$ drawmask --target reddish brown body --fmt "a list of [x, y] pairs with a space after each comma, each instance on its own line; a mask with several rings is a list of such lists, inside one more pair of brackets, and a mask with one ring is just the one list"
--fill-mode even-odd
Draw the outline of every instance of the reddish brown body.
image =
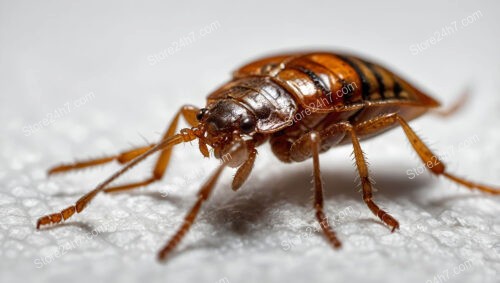
[[[437, 107], [439, 103], [383, 67], [353, 56], [323, 52], [314, 52], [274, 56], [255, 61], [237, 70], [232, 81], [222, 86], [208, 97], [208, 108], [220, 100], [231, 98], [241, 102], [247, 108], [256, 113], [263, 125], [257, 126], [256, 132], [271, 136], [270, 140], [273, 151], [279, 159], [285, 162], [302, 161], [304, 157], [294, 160], [290, 154], [290, 148], [294, 141], [311, 130], [320, 131], [335, 123], [346, 121], [356, 125], [386, 114], [397, 113], [406, 120], [409, 121], [423, 114], [430, 108]], [[336, 136], [322, 142], [322, 151], [328, 150], [332, 145], [350, 143], [349, 138]], [[367, 133], [358, 137], [362, 139], [380, 134], [390, 128], [380, 128], [375, 132]], [[265, 88], [274, 90], [271, 94]], [[275, 90], [281, 86], [280, 92]]]
[[[41, 217], [37, 223], [37, 227], [61, 222], [82, 211], [99, 192], [117, 192], [138, 188], [160, 180], [164, 175], [169, 163], [173, 145], [198, 140], [200, 152], [209, 158], [209, 147], [213, 148], [215, 156], [223, 161], [198, 192], [198, 197], [178, 231], [160, 251], [159, 258], [164, 259], [177, 245], [187, 232], [198, 214], [203, 203], [207, 200], [223, 170], [227, 166], [237, 168], [232, 185], [233, 190], [238, 190], [251, 173], [257, 154], [257, 147], [269, 140], [274, 154], [283, 162], [300, 162], [312, 157], [314, 173], [314, 208], [324, 234], [333, 247], [338, 248], [341, 244], [323, 212], [323, 189], [320, 174], [319, 154], [335, 146], [349, 143], [353, 146], [357, 169], [362, 185], [363, 200], [371, 211], [394, 231], [399, 227], [399, 222], [376, 204], [373, 199], [372, 185], [366, 160], [360, 145], [361, 140], [376, 136], [396, 126], [400, 126], [420, 158], [432, 173], [443, 176], [466, 187], [493, 194], [500, 194], [498, 189], [465, 180], [448, 172], [444, 165], [422, 141], [407, 123], [432, 108], [439, 106], [438, 102], [387, 69], [354, 56], [324, 52], [313, 52], [281, 55], [262, 59], [244, 66], [234, 73], [234, 78], [208, 96], [206, 107], [201, 109], [188, 105], [181, 108], [158, 143], [126, 151], [118, 155], [55, 167], [50, 170], [50, 174], [102, 164], [115, 160], [126, 165], [94, 189], [80, 198], [76, 203], [58, 212]], [[143, 181], [113, 186], [109, 186], [112, 181], [155, 152], [160, 154], [150, 178]], [[181, 116], [192, 126], [176, 133], [179, 120]]]

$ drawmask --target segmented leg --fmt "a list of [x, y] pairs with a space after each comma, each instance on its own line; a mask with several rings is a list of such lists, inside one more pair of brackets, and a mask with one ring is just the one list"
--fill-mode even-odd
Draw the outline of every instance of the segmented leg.
[[[164, 176], [166, 170], [172, 154], [172, 149], [169, 148], [162, 151], [154, 168], [152, 176], [145, 180], [111, 187], [104, 189], [104, 192], [108, 193], [129, 190], [145, 186], [158, 181]], [[70, 165], [65, 165], [54, 168], [60, 172], [67, 171], [59, 169], [70, 168], [68, 170], [97, 165], [117, 159], [121, 163], [126, 163], [145, 152], [155, 145], [148, 146], [128, 151], [116, 157], [111, 157], [83, 162]], [[178, 125], [181, 114], [191, 126], [195, 127], [198, 123], [196, 116], [199, 110], [195, 107], [190, 105], [184, 105], [181, 109], [174, 117], [167, 130], [162, 138], [164, 140], [174, 135]]]
[[443, 117], [445, 118], [453, 115], [459, 111], [465, 106], [467, 101], [468, 101], [470, 96], [468, 91], [465, 91], [459, 98], [455, 100], [453, 104], [446, 109], [433, 109], [430, 113], [434, 114], [438, 116]]
[[[147, 179], [143, 181], [136, 182], [110, 187], [104, 190], [106, 193], [123, 191], [137, 188], [148, 185], [155, 182], [160, 180], [164, 175], [171, 158], [172, 148], [168, 148], [162, 151], [154, 167], [152, 176]], [[199, 109], [193, 106], [188, 105], [181, 107], [181, 109], [175, 116], [168, 128], [162, 139], [168, 138], [174, 135], [177, 129], [178, 124], [181, 114], [187, 122], [192, 126], [196, 126], [198, 122], [196, 118], [196, 114], [198, 113]]]
[[257, 151], [254, 146], [253, 144], [249, 144], [249, 153], [248, 158], [238, 169], [234, 177], [232, 184], [232, 190], [237, 191], [243, 184], [248, 178], [253, 168], [254, 163], [257, 155]]
[[90, 202], [97, 194], [105, 189], [107, 185], [126, 172], [131, 168], [152, 154], [158, 151], [169, 148], [177, 144], [194, 140], [196, 137], [191, 129], [184, 129], [181, 133], [161, 141], [155, 146], [143, 154], [137, 157], [125, 165], [125, 166], [99, 185], [93, 190], [83, 196], [73, 205], [65, 209], [60, 212], [44, 216], [38, 219], [37, 224], [37, 229], [44, 225], [51, 224], [55, 224], [67, 219], [72, 216], [75, 212], [80, 213]]
[[321, 143], [321, 137], [318, 132], [312, 131], [298, 139], [291, 147], [291, 156], [303, 155], [303, 154], [307, 155], [311, 154], [313, 158], [314, 193], [314, 207], [316, 211], [316, 217], [323, 231], [329, 242], [334, 248], [338, 248], [341, 246], [341, 242], [337, 238], [335, 233], [328, 223], [328, 220], [324, 213], [323, 206], [324, 201], [323, 194], [323, 183], [321, 177], [320, 165], [319, 160], [319, 155]]
[[492, 194], [500, 194], [500, 190], [492, 187], [472, 182], [456, 176], [450, 173], [446, 172], [444, 164], [439, 159], [425, 144], [417, 135], [403, 118], [397, 114], [389, 114], [360, 124], [356, 126], [356, 131], [360, 134], [368, 134], [376, 131], [381, 128], [387, 127], [397, 123], [399, 123], [411, 144], [414, 149], [417, 153], [426, 167], [432, 172], [437, 175], [442, 175], [449, 179], [470, 189], [475, 189]]
[[223, 163], [215, 172], [205, 183], [201, 188], [197, 195], [198, 195], [198, 199], [194, 205], [185, 217], [183, 223], [174, 235], [170, 239], [166, 245], [162, 248], [158, 254], [158, 260], [164, 260], [171, 251], [178, 245], [190, 228], [196, 218], [203, 203], [207, 200], [211, 193], [225, 166]]
[[361, 148], [356, 130], [354, 128], [349, 122], [343, 122], [332, 125], [320, 132], [321, 139], [325, 140], [330, 137], [334, 136], [338, 138], [342, 137], [340, 133], [347, 133], [350, 137], [354, 150], [354, 155], [358, 172], [360, 177], [362, 187], [363, 199], [373, 214], [380, 218], [383, 222], [392, 228], [392, 232], [399, 228], [399, 224], [397, 220], [377, 205], [373, 200], [373, 191], [368, 169], [364, 154]]

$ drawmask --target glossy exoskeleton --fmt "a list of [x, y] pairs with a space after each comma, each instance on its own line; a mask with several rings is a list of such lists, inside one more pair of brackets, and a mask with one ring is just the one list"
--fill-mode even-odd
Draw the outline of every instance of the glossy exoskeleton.
[[[198, 198], [179, 230], [160, 251], [159, 258], [163, 259], [179, 242], [190, 228], [204, 202], [209, 196], [223, 169], [227, 166], [237, 169], [232, 185], [233, 190], [240, 188], [251, 172], [257, 153], [257, 147], [269, 140], [273, 152], [280, 160], [288, 163], [304, 161], [312, 157], [314, 172], [314, 207], [323, 231], [332, 246], [339, 247], [341, 243], [327, 222], [323, 210], [323, 191], [320, 175], [319, 154], [339, 145], [352, 143], [357, 168], [362, 186], [363, 199], [371, 211], [394, 231], [399, 227], [398, 221], [377, 205], [372, 198], [372, 186], [366, 161], [360, 145], [360, 141], [380, 134], [399, 125], [429, 171], [472, 189], [498, 195], [499, 190], [465, 180], [446, 171], [445, 166], [406, 123], [440, 105], [437, 101], [382, 66], [351, 55], [326, 52], [306, 52], [268, 57], [245, 65], [234, 73], [233, 79], [209, 95], [205, 107], [201, 109], [191, 106], [181, 107], [163, 137], [158, 143], [130, 150], [114, 156], [54, 167], [49, 174], [97, 165], [115, 160], [126, 165], [96, 188], [79, 199], [76, 203], [60, 212], [41, 217], [38, 221], [37, 227], [66, 220], [76, 212], [81, 212], [97, 193], [125, 191], [147, 185], [162, 178], [169, 163], [173, 145], [198, 140], [200, 152], [209, 158], [209, 148], [213, 149], [215, 156], [223, 161], [198, 192]], [[150, 178], [140, 182], [116, 186], [108, 186], [112, 181], [148, 156], [156, 152], [161, 152]], [[177, 124], [182, 115], [191, 126], [177, 132]]]

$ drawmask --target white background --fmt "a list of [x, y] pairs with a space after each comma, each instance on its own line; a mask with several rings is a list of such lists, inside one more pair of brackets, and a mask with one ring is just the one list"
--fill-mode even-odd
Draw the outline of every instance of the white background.
[[[170, 169], [162, 182], [127, 194], [98, 196], [86, 210], [63, 225], [38, 232], [33, 229], [38, 216], [64, 208], [118, 168], [116, 164], [76, 173], [46, 178], [45, 169], [59, 162], [116, 153], [131, 146], [156, 141], [177, 109], [187, 103], [203, 106], [205, 95], [230, 78], [230, 73], [240, 65], [262, 55], [296, 49], [348, 50], [376, 60], [417, 84], [448, 106], [468, 86], [473, 96], [465, 109], [449, 119], [425, 117], [411, 123], [433, 148], [448, 155], [449, 168], [460, 175], [491, 184], [500, 184], [499, 135], [500, 104], [499, 1], [356, 1], [252, 1], [245, 3], [213, 1], [79, 1], [0, 1], [0, 257], [0, 282], [135, 282], [399, 282], [499, 282], [500, 261], [500, 199], [473, 192], [425, 173], [411, 179], [406, 171], [421, 165], [399, 129], [364, 144], [377, 185], [376, 200], [399, 220], [402, 228], [393, 234], [374, 217], [362, 201], [356, 185], [349, 146], [333, 150], [321, 157], [326, 194], [325, 206], [344, 245], [341, 251], [332, 251], [320, 233], [310, 231], [315, 222], [311, 201], [311, 162], [291, 165], [281, 164], [265, 145], [261, 148], [254, 172], [248, 183], [236, 194], [229, 189], [232, 172], [226, 171], [212, 198], [206, 203], [194, 227], [165, 265], [155, 261], [156, 253], [182, 222], [182, 218], [193, 202], [196, 190], [218, 161], [203, 160], [195, 146], [181, 145], [176, 149]], [[426, 41], [456, 20], [458, 29], [414, 56], [410, 46]], [[151, 59], [192, 33], [196, 40], [153, 65]], [[147, 177], [154, 160], [150, 160], [120, 180], [129, 181]], [[464, 27], [461, 20], [479, 11], [481, 16]], [[73, 248], [56, 257], [57, 249], [72, 244]], [[54, 118], [59, 108], [70, 107], [67, 113]], [[200, 30], [214, 23], [210, 32], [202, 37]]]

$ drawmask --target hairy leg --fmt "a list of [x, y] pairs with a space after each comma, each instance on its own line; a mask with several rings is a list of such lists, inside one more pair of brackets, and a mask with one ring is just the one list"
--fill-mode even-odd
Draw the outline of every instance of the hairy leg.
[[100, 184], [94, 189], [83, 196], [73, 205], [57, 213], [46, 215], [38, 219], [37, 224], [37, 229], [44, 225], [51, 224], [55, 224], [67, 219], [72, 216], [75, 212], [80, 213], [91, 201], [98, 193], [103, 191], [110, 183], [136, 165], [147, 157], [158, 151], [166, 149], [178, 144], [196, 139], [195, 135], [191, 129], [184, 129], [181, 133], [161, 141], [155, 146], [143, 154], [137, 157], [124, 166], [124, 167]]
[[500, 194], [500, 190], [492, 187], [472, 182], [456, 176], [446, 171], [445, 165], [439, 159], [425, 144], [412, 129], [404, 119], [397, 114], [389, 114], [360, 124], [356, 126], [356, 131], [360, 134], [369, 134], [376, 131], [380, 128], [388, 127], [394, 124], [399, 123], [412, 146], [421, 159], [425, 166], [432, 172], [437, 175], [441, 175], [461, 185], [468, 187], [469, 189], [473, 189], [492, 194]]
[[[113, 192], [117, 192], [129, 190], [145, 186], [158, 181], [164, 176], [167, 167], [170, 161], [172, 150], [172, 148], [169, 148], [162, 150], [160, 155], [155, 165], [151, 176], [145, 180], [111, 187], [105, 189], [104, 192], [108, 193]], [[175, 134], [180, 116], [183, 116], [186, 120], [191, 126], [195, 126], [197, 123], [196, 116], [198, 109], [192, 106], [183, 106], [179, 112], [178, 112], [169, 126], [166, 132], [162, 138], [162, 140], [169, 138]]]
[[[65, 164], [54, 167], [49, 170], [49, 175], [56, 173], [60, 173], [72, 170], [95, 166], [107, 163], [116, 160], [121, 164], [125, 164], [144, 153], [155, 146], [155, 144], [133, 149], [114, 156], [107, 157], [78, 162], [71, 164]], [[169, 148], [162, 151], [154, 167], [152, 176], [145, 180], [112, 187], [104, 189], [105, 192], [116, 192], [128, 190], [148, 185], [161, 179], [164, 175], [170, 160], [172, 149]], [[177, 129], [179, 119], [182, 115], [189, 124], [194, 127], [198, 124], [196, 117], [199, 109], [193, 106], [185, 105], [178, 112], [174, 117], [162, 139], [162, 141], [174, 135]]]
[[171, 251], [178, 245], [185, 235], [189, 230], [197, 216], [203, 203], [207, 200], [211, 193], [225, 166], [225, 164], [222, 164], [200, 189], [198, 193], [198, 199], [194, 205], [185, 217], [183, 223], [174, 235], [170, 239], [166, 245], [162, 248], [158, 254], [158, 260], [164, 260]]
[[321, 173], [319, 159], [319, 155], [321, 143], [321, 136], [319, 132], [311, 131], [300, 138], [292, 145], [290, 156], [308, 155], [312, 155], [313, 160], [314, 192], [314, 207], [316, 211], [316, 217], [323, 231], [329, 242], [334, 248], [338, 248], [341, 246], [341, 242], [337, 238], [335, 233], [330, 226], [327, 218], [324, 213], [323, 206], [324, 201], [323, 192], [323, 183], [321, 177]]

